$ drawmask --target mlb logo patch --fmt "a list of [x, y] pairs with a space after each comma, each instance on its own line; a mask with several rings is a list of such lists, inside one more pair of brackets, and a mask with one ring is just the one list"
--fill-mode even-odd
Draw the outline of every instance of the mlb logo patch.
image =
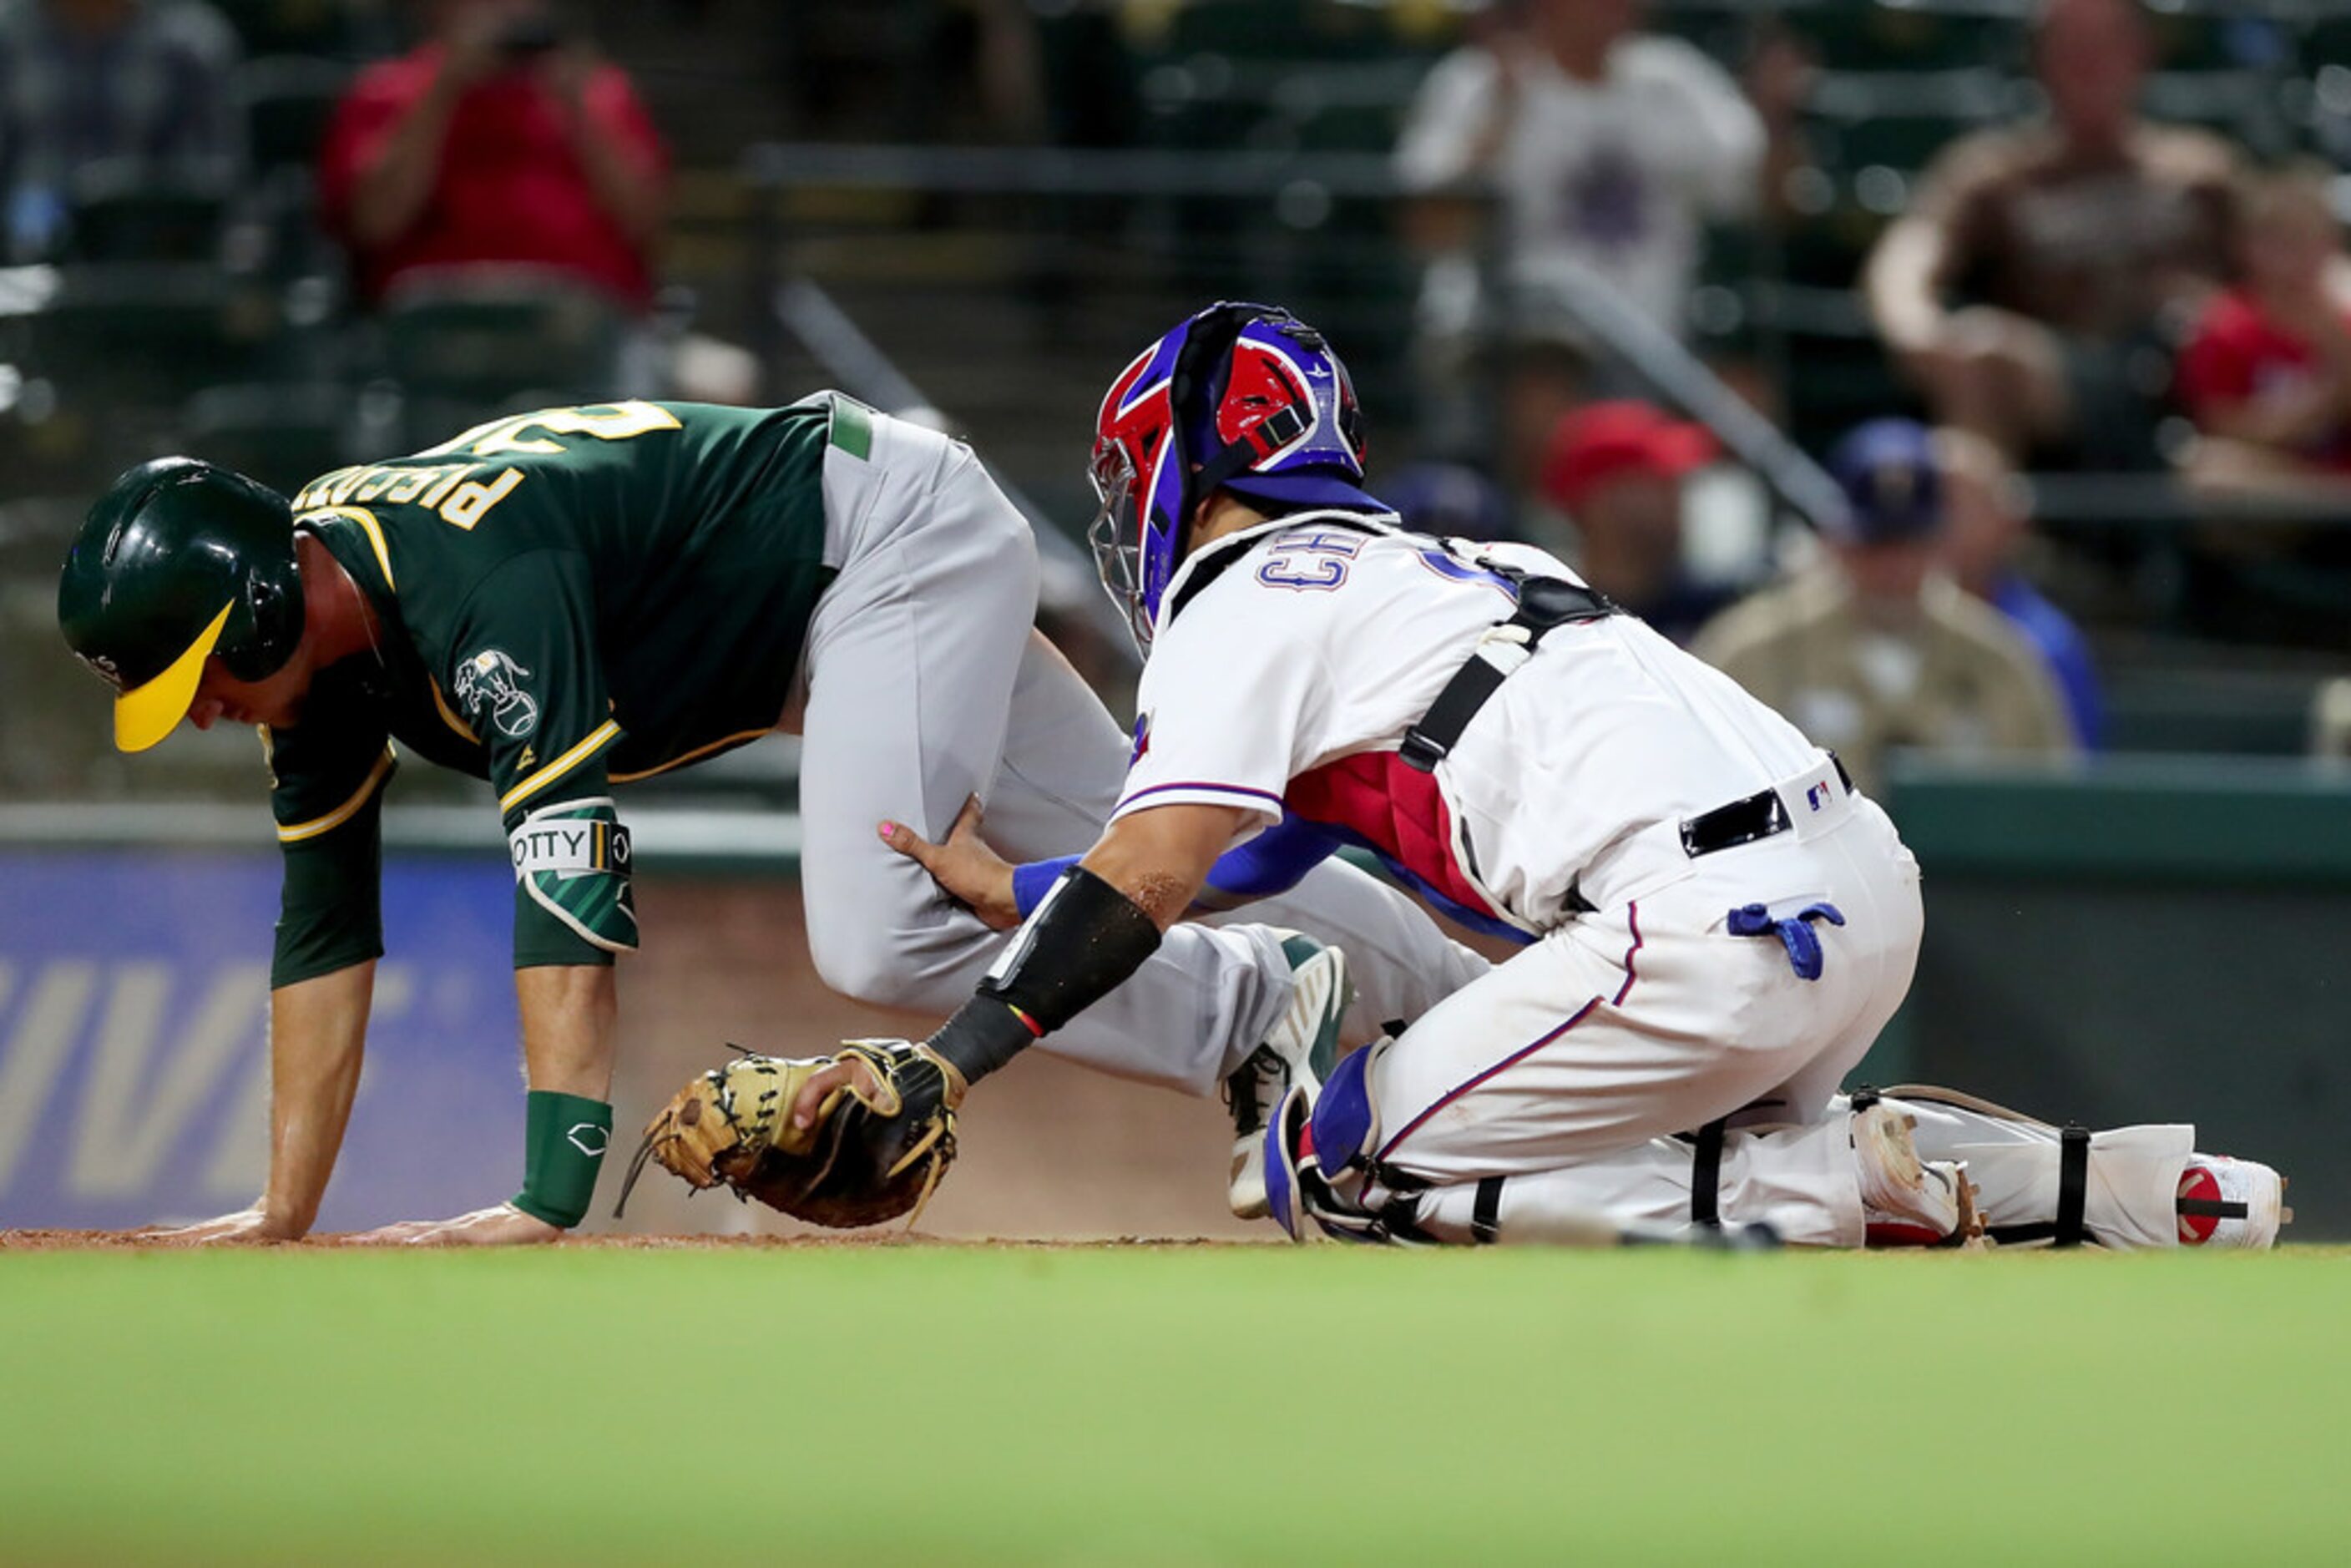
[[1806, 789], [1805, 797], [1810, 810], [1817, 813], [1828, 803], [1830, 797], [1828, 787], [1824, 784], [1816, 784]]

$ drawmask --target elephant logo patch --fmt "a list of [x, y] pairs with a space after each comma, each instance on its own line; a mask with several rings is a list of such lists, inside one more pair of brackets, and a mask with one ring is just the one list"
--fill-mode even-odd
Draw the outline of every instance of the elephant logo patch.
[[539, 704], [521, 687], [531, 673], [504, 652], [487, 648], [465, 660], [458, 669], [454, 689], [456, 701], [478, 728], [485, 719], [508, 738], [522, 738], [533, 733], [539, 720]]

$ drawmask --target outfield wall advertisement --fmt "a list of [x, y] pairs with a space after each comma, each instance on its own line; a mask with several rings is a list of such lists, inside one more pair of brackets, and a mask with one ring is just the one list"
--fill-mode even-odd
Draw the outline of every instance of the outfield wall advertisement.
[[[206, 1216], [243, 1207], [263, 1187], [268, 1152], [267, 969], [279, 883], [275, 854], [0, 852], [0, 1227], [112, 1228]], [[426, 859], [386, 865], [384, 907], [388, 957], [380, 967], [368, 1056], [342, 1163], [319, 1222], [329, 1230], [469, 1209], [517, 1186], [522, 1102], [510, 965], [511, 880], [500, 861]]]

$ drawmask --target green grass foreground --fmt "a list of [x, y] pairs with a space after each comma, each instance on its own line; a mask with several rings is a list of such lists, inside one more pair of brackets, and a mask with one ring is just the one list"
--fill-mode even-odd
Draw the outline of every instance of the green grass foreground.
[[2259, 1256], [1720, 1257], [1666, 1252], [1412, 1254], [1242, 1248], [1051, 1249], [904, 1247], [401, 1255], [329, 1250], [0, 1254], [0, 1563], [37, 1562], [1459, 1563], [1594, 1561], [2231, 1563], [2343, 1561], [2351, 1519], [2351, 1259], [2331, 1251]]

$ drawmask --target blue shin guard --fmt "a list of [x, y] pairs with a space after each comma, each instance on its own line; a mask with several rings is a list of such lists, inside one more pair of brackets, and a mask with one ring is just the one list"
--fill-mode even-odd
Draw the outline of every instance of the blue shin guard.
[[1311, 1113], [1312, 1145], [1322, 1169], [1333, 1174], [1351, 1169], [1371, 1159], [1378, 1132], [1376, 1110], [1370, 1098], [1367, 1075], [1372, 1058], [1387, 1045], [1384, 1040], [1343, 1059], [1330, 1074], [1314, 1103]]
[[1293, 1086], [1285, 1095], [1265, 1130], [1264, 1169], [1270, 1213], [1293, 1242], [1312, 1239], [1305, 1231], [1306, 1217], [1301, 1196], [1301, 1145], [1308, 1114], [1306, 1090], [1302, 1085]]
[[[1291, 1088], [1267, 1128], [1265, 1167], [1270, 1213], [1294, 1241], [1313, 1240], [1315, 1228], [1334, 1239], [1357, 1241], [1386, 1239], [1377, 1218], [1345, 1194], [1355, 1185], [1348, 1178], [1368, 1162], [1377, 1133], [1377, 1116], [1368, 1092], [1367, 1068], [1382, 1043], [1343, 1058], [1311, 1103], [1304, 1085]], [[1334, 1181], [1346, 1190], [1334, 1190]]]

